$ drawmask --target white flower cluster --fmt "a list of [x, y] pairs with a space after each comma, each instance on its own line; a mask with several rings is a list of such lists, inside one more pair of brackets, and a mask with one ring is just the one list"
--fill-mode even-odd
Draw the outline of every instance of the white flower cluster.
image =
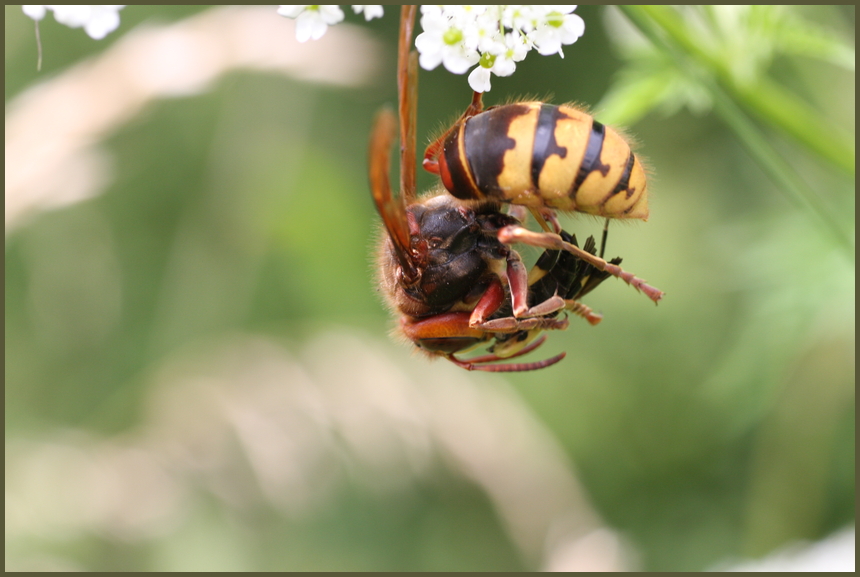
[[[310, 39], [316, 40], [323, 36], [329, 25], [333, 25], [343, 20], [344, 14], [338, 5], [280, 5], [277, 12], [283, 16], [296, 19], [296, 32], [297, 40], [303, 43]], [[383, 15], [382, 5], [351, 5], [356, 14], [363, 12], [367, 21]]]
[[[477, 92], [489, 92], [491, 74], [508, 77], [533, 47], [542, 55], [558, 54], [563, 57], [562, 46], [571, 44], [584, 34], [584, 23], [581, 17], [572, 13], [577, 6], [519, 5], [472, 6], [468, 5], [424, 5], [420, 22], [423, 32], [416, 37], [415, 44], [420, 56], [419, 61], [423, 69], [432, 70], [441, 64], [452, 73], [462, 74], [477, 64], [468, 77], [470, 86]], [[296, 34], [300, 42], [321, 37], [329, 26], [343, 20], [343, 13], [337, 5], [314, 5], [310, 6], [280, 6], [278, 14], [297, 19]], [[356, 13], [364, 12], [367, 20], [382, 15], [382, 6], [352, 6]]]
[[423, 69], [432, 70], [441, 63], [451, 72], [463, 75], [474, 63], [479, 65], [469, 74], [469, 84], [475, 92], [489, 92], [491, 73], [500, 76], [509, 76], [533, 47], [542, 55], [558, 54], [563, 57], [562, 45], [573, 44], [584, 32], [584, 21], [577, 15], [572, 13], [577, 6], [522, 5], [470, 6], [432, 6], [421, 6], [421, 24], [423, 31], [416, 39], [415, 43], [420, 55], [419, 61]]
[[92, 38], [98, 40], [103, 38], [118, 27], [120, 23], [119, 12], [126, 5], [22, 5], [25, 14], [37, 21], [43, 19], [49, 9], [53, 11], [55, 19], [60, 23], [73, 28], [83, 27], [86, 33]]
[[[477, 64], [468, 77], [469, 85], [477, 92], [489, 92], [491, 75], [509, 76], [530, 50], [535, 49], [542, 55], [558, 54], [563, 57], [562, 46], [571, 44], [584, 34], [584, 22], [574, 11], [577, 6], [527, 5], [423, 5], [420, 23], [423, 30], [415, 39], [415, 45], [420, 55], [419, 62], [424, 69], [431, 70], [441, 64], [452, 73], [462, 74]], [[119, 26], [119, 11], [125, 5], [23, 5], [23, 12], [38, 22], [51, 9], [57, 21], [71, 27], [83, 27], [88, 35], [95, 39], [103, 38]], [[277, 14], [296, 19], [296, 35], [299, 42], [322, 37], [329, 26], [342, 21], [345, 15], [338, 5], [280, 5]], [[363, 13], [367, 21], [383, 15], [382, 5], [351, 5], [355, 13]]]

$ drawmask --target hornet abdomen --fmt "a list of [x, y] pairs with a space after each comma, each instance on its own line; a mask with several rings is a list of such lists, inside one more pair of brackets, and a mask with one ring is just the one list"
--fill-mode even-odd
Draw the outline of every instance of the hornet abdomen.
[[528, 102], [493, 107], [462, 121], [447, 134], [439, 161], [439, 172], [446, 188], [455, 197], [466, 200], [493, 200], [537, 208], [545, 207], [566, 211], [576, 211], [604, 217], [648, 219], [646, 174], [640, 159], [634, 154], [626, 140], [616, 131], [600, 123], [587, 113], [567, 105], [558, 106], [539, 102]]

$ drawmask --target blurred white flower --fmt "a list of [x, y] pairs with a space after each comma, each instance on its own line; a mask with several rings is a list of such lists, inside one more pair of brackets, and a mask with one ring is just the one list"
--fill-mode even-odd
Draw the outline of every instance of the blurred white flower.
[[365, 16], [366, 21], [370, 21], [374, 18], [380, 18], [383, 14], [383, 9], [382, 5], [352, 5], [352, 8], [355, 13], [358, 14], [363, 12]]
[[25, 14], [37, 21], [43, 18], [48, 10], [53, 10], [56, 21], [72, 28], [83, 27], [86, 33], [92, 38], [98, 40], [103, 38], [118, 27], [120, 22], [119, 11], [126, 5], [22, 5]]
[[23, 5], [22, 7], [24, 14], [37, 21], [41, 20], [45, 16], [47, 7], [44, 5]]
[[277, 12], [283, 16], [296, 19], [296, 37], [298, 41], [303, 43], [310, 39], [317, 40], [324, 35], [329, 25], [335, 24], [343, 20], [345, 13], [336, 5], [280, 5]]

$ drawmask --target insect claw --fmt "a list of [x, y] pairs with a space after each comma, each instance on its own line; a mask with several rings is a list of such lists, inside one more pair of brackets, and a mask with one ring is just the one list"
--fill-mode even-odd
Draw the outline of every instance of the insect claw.
[[593, 326], [597, 325], [602, 321], [603, 315], [595, 312], [589, 307], [578, 301], [574, 300], [565, 300], [565, 309], [585, 319]]

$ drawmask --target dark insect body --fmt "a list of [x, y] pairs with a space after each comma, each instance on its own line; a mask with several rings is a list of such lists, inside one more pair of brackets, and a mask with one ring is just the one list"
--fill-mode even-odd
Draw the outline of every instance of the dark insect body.
[[[545, 368], [562, 360], [565, 352], [538, 362], [492, 363], [525, 355], [544, 343], [543, 331], [567, 329], [569, 312], [595, 325], [603, 318], [578, 300], [610, 276], [618, 276], [657, 302], [664, 293], [619, 268], [621, 258], [606, 261], [596, 254], [592, 236], [580, 249], [575, 238], [560, 228], [554, 210], [576, 211], [614, 218], [647, 218], [647, 196], [642, 165], [621, 137], [573, 107], [534, 103], [514, 104], [482, 110], [480, 93], [474, 95], [470, 106], [453, 127], [426, 149], [424, 167], [441, 175], [444, 187], [420, 198], [415, 195], [417, 59], [410, 47], [416, 7], [402, 7], [398, 65], [401, 195], [394, 196], [389, 181], [390, 153], [398, 123], [391, 111], [383, 110], [374, 121], [369, 154], [371, 191], [385, 228], [377, 257], [379, 282], [383, 294], [398, 319], [397, 331], [429, 356], [445, 358], [464, 369], [511, 373]], [[546, 249], [528, 272], [518, 252], [511, 247], [517, 242]], [[536, 233], [521, 226], [528, 207], [545, 231]], [[487, 346], [490, 354], [464, 359], [455, 356], [478, 346]]]

